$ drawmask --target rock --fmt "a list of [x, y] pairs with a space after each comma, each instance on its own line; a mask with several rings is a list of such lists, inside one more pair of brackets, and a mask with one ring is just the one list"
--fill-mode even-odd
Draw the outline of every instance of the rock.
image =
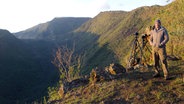
[[122, 65], [118, 64], [111, 63], [113, 64], [109, 64], [111, 65], [104, 68], [105, 69], [101, 68], [97, 68], [93, 69], [92, 70], [90, 74], [90, 79], [89, 77], [90, 83], [91, 83], [93, 84], [99, 81], [107, 80], [111, 80], [116, 78], [116, 76], [121, 75], [121, 74], [126, 72], [126, 70]]
[[118, 64], [116, 64], [112, 63], [111, 65], [110, 63], [110, 66], [105, 68], [106, 71], [113, 75], [116, 75], [121, 74], [126, 72], [126, 70], [122, 65]]
[[111, 79], [111, 77], [107, 71], [103, 69], [97, 68], [96, 69], [92, 69], [91, 73], [90, 74], [90, 78], [89, 79], [90, 83], [94, 84], [95, 83], [100, 81], [107, 80]]

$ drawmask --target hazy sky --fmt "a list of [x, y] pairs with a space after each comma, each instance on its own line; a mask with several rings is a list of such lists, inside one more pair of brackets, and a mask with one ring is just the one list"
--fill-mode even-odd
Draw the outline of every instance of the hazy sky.
[[157, 4], [160, 5], [164, 5], [168, 4], [167, 0], [0, 0], [0, 28], [9, 30], [11, 32], [17, 32], [31, 27], [40, 23], [43, 23], [51, 20], [55, 17], [93, 17], [97, 15], [98, 13], [102, 11], [119, 10], [129, 11], [138, 7], [143, 6], [149, 6]]

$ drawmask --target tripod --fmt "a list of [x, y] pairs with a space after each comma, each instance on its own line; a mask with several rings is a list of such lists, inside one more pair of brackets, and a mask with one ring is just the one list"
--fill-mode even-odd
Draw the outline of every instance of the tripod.
[[[135, 69], [135, 66], [138, 65], [146, 66], [146, 68], [148, 64], [146, 63], [149, 61], [147, 57], [149, 57], [149, 55], [148, 56], [144, 56], [146, 55], [145, 53], [149, 54], [148, 53], [151, 54], [151, 49], [149, 49], [148, 45], [147, 47], [148, 39], [149, 35], [146, 34], [142, 35], [142, 45], [139, 43], [138, 38], [138, 33], [133, 34], [135, 35], [135, 37], [133, 41], [131, 46], [132, 46], [130, 57], [129, 56], [127, 67], [128, 71], [130, 69]], [[144, 53], [143, 55], [143, 51], [145, 51]], [[146, 52], [147, 51], [149, 52]]]
[[132, 46], [131, 54], [130, 55], [127, 66], [129, 68], [131, 68], [138, 64], [140, 64], [140, 63], [142, 59], [143, 53], [142, 52], [142, 48], [138, 40], [138, 33], [133, 34], [135, 35], [135, 37], [133, 41], [131, 46]]

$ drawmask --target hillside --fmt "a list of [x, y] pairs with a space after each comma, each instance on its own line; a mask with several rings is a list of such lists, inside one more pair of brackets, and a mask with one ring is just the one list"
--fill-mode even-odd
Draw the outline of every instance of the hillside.
[[[174, 56], [180, 59], [184, 59], [184, 42], [182, 41], [184, 38], [184, 17], [183, 19], [184, 13], [183, 8], [184, 0], [177, 0], [172, 3], [165, 6], [161, 6], [141, 7], [129, 12], [120, 11], [116, 11], [102, 12], [92, 19], [88, 21], [80, 27], [73, 32], [71, 40], [75, 41], [77, 49], [80, 52], [84, 55], [84, 63], [82, 73], [85, 74], [89, 74], [92, 68], [98, 67], [103, 68], [114, 62], [126, 66], [126, 61], [129, 55], [130, 55], [131, 43], [134, 37], [133, 34], [138, 31], [140, 34], [144, 34], [147, 27], [153, 26], [155, 19], [161, 19], [163, 26], [167, 28], [170, 37], [170, 41], [167, 45], [168, 56]], [[153, 71], [153, 67], [149, 67], [146, 72], [140, 72], [140, 70], [136, 70], [135, 72], [122, 74], [120, 78], [114, 80], [108, 81], [103, 81], [90, 86], [90, 84], [82, 85], [71, 90], [66, 93], [63, 98], [58, 98], [59, 94], [56, 94], [59, 88], [55, 88], [55, 93], [49, 96], [49, 102], [54, 104], [67, 103], [91, 103], [98, 104], [125, 103], [146, 103], [161, 103], [165, 104], [174, 103], [183, 104], [184, 99], [183, 84], [183, 75], [184, 71], [183, 60], [177, 61], [169, 61], [169, 69], [172, 79], [166, 82], [163, 78], [152, 78]], [[139, 39], [141, 39], [141, 35], [139, 35]]]
[[[183, 22], [184, 20], [183, 15], [184, 17], [183, 6], [183, 0], [176, 0], [176, 1], [168, 5], [163, 7], [161, 6], [141, 7], [129, 12], [117, 11], [115, 11], [103, 12], [98, 15], [92, 19], [88, 21], [80, 27], [73, 33], [75, 42], [79, 44], [78, 47], [81, 47], [78, 49], [82, 49], [81, 46], [85, 48], [86, 57], [85, 58], [86, 62], [86, 66], [96, 67], [97, 66], [104, 66], [109, 64], [113, 62], [116, 62], [121, 64], [125, 66], [130, 51], [133, 38], [134, 38], [133, 33], [137, 32], [137, 30], [140, 34], [139, 37], [141, 37], [141, 34], [145, 34], [146, 32], [145, 31], [147, 27], [152, 26], [153, 26], [155, 18], [156, 19], [161, 19], [162, 23], [163, 26], [167, 28], [170, 36], [170, 40], [167, 47], [168, 55], [174, 55], [178, 57], [184, 58], [184, 52], [183, 33], [184, 24]], [[85, 43], [85, 41], [87, 45], [81, 44], [79, 43]], [[80, 41], [76, 40], [80, 38]], [[84, 47], [88, 47], [87, 49]]]
[[[164, 7], [155, 5], [150, 7], [141, 7], [136, 9], [129, 12], [119, 11], [114, 11], [102, 12], [92, 19], [88, 18], [56, 18], [49, 22], [38, 25], [26, 30], [21, 32], [15, 33], [15, 36], [24, 39], [38, 39], [53, 40], [58, 46], [67, 45], [71, 46], [71, 44], [75, 43], [76, 49], [76, 53], [83, 55], [83, 69], [90, 69], [94, 67], [101, 66], [105, 66], [113, 62], [119, 63], [125, 66], [130, 50], [130, 46], [134, 37], [133, 34], [138, 31], [140, 34], [144, 34], [147, 27], [152, 26], [155, 19], [161, 19], [163, 26], [167, 28], [171, 39], [170, 40], [167, 47], [168, 55], [172, 55], [176, 56], [180, 58], [184, 58], [183, 44], [182, 39], [183, 40], [183, 9], [183, 0], [176, 0], [176, 1]], [[90, 70], [83, 70], [86, 74], [90, 72]]]
[[55, 18], [52, 20], [46, 23], [43, 23], [28, 29], [20, 32], [16, 33], [15, 34], [16, 37], [22, 39], [41, 39], [50, 40], [54, 40], [58, 38], [58, 36], [63, 36], [79, 27], [85, 22], [91, 18], [80, 18], [68, 17], [64, 17], [62, 18]]
[[[12, 36], [16, 40], [25, 43], [28, 48], [28, 52], [26, 50], [22, 50], [25, 56], [36, 56], [34, 57], [23, 58], [27, 60], [38, 66], [33, 68], [29, 67], [29, 69], [40, 70], [44, 70], [44, 73], [38, 72], [37, 76], [41, 80], [33, 79], [24, 79], [30, 81], [34, 80], [38, 81], [31, 91], [41, 93], [47, 89], [47, 87], [52, 89], [52, 85], [48, 85], [49, 82], [58, 86], [59, 82], [52, 82], [52, 78], [57, 79], [53, 74], [47, 79], [44, 77], [39, 77], [40, 73], [45, 76], [50, 75], [50, 73], [55, 73], [49, 70], [54, 69], [51, 64], [51, 60], [53, 60], [53, 51], [56, 47], [67, 45], [70, 49], [74, 43], [75, 47], [75, 54], [78, 54], [82, 56], [82, 61], [81, 76], [88, 75], [92, 69], [98, 67], [103, 68], [111, 63], [118, 63], [126, 67], [126, 62], [130, 54], [131, 45], [134, 37], [134, 33], [138, 31], [140, 33], [139, 40], [141, 39], [141, 34], [145, 33], [146, 28], [152, 26], [155, 19], [161, 19], [162, 25], [168, 29], [170, 40], [167, 46], [167, 50], [168, 54], [181, 59], [184, 59], [184, 41], [183, 43], [184, 35], [184, 0], [177, 0], [172, 3], [164, 7], [160, 6], [142, 7], [136, 9], [129, 12], [121, 11], [114, 11], [102, 12], [92, 19], [88, 18], [56, 18], [49, 22], [38, 25], [34, 27], [18, 33], [15, 33], [15, 36], [24, 40], [19, 40]], [[116, 102], [118, 103], [122, 102], [127, 103], [137, 102], [148, 103], [147, 101], [159, 103], [179, 103], [183, 101], [183, 60], [178, 61], [169, 61], [169, 69], [174, 78], [170, 81], [165, 81], [162, 79], [151, 79], [152, 70], [142, 73], [143, 72], [128, 73], [124, 74], [118, 79], [111, 81], [106, 81], [98, 83], [92, 88], [87, 84], [73, 89], [66, 93], [65, 99], [60, 99], [57, 92], [59, 88], [57, 87], [53, 87], [54, 91], [49, 93], [54, 94], [50, 96], [49, 95], [33, 94], [33, 98], [38, 95], [42, 99], [45, 95], [47, 100], [59, 103], [108, 103]], [[47, 81], [47, 85], [36, 86], [43, 80]], [[10, 48], [16, 47], [16, 41], [5, 47], [14, 46]], [[1, 53], [11, 52], [15, 52], [11, 50], [7, 50]], [[18, 53], [13, 55], [17, 60]], [[173, 98], [169, 100], [166, 96]], [[35, 58], [40, 61], [37, 61], [31, 58]], [[41, 67], [37, 64], [41, 62]], [[22, 49], [27, 49], [27, 48], [19, 48]], [[6, 39], [4, 42], [8, 42]], [[152, 62], [148, 63], [152, 65]], [[48, 67], [43, 65], [49, 65]], [[8, 56], [5, 57], [6, 60]], [[23, 66], [27, 64], [21, 65]]]
[[50, 104], [88, 104], [86, 103], [93, 104], [132, 104], [130, 103], [139, 104], [183, 104], [184, 102], [184, 75], [182, 75], [184, 72], [183, 70], [184, 66], [184, 61], [179, 61], [175, 62], [173, 61], [169, 61], [170, 67], [176, 68], [174, 69], [176, 70], [171, 70], [171, 73], [173, 78], [170, 80], [166, 81], [163, 77], [157, 78], [152, 78], [152, 72], [148, 71], [144, 72], [136, 71], [129, 73], [124, 73], [120, 75], [119, 76], [119, 77], [113, 80], [102, 80], [93, 84], [90, 83], [86, 84], [81, 84], [66, 92], [63, 98], [62, 98], [56, 93], [49, 97], [48, 102]]
[[[47, 56], [43, 53], [39, 53], [39, 55], [37, 50], [33, 50], [30, 45], [18, 39], [12, 34], [6, 30], [0, 30], [0, 103], [3, 104], [12, 104], [18, 102], [20, 103], [25, 102], [29, 102], [37, 99], [41, 99], [40, 96], [43, 96], [47, 94], [47, 87], [52, 85], [51, 80], [53, 83], [56, 82], [58, 77], [57, 70], [53, 70], [55, 69], [50, 62], [50, 59], [46, 57]], [[47, 42], [47, 46], [45, 49], [42, 45], [42, 50], [46, 51], [48, 47], [48, 43]], [[35, 46], [39, 48], [39, 45]]]
[[[76, 45], [79, 51], [84, 50], [82, 53], [85, 55], [84, 58], [85, 62], [84, 64], [85, 68], [83, 69], [90, 69], [97, 66], [106, 66], [113, 62], [115, 62], [119, 63], [123, 65], [126, 65], [127, 56], [129, 52], [131, 47], [130, 46], [133, 39], [133, 33], [137, 32], [137, 30], [141, 34], [143, 34], [146, 28], [150, 26], [152, 21], [152, 14], [156, 14], [162, 7], [158, 6], [153, 6], [151, 7], [144, 7], [138, 8], [130, 12], [118, 11], [116, 11], [102, 12], [92, 19], [88, 21], [80, 27], [73, 32], [73, 36], [71, 40], [75, 41]], [[84, 73], [88, 73], [91, 71], [89, 70], [83, 70]]]

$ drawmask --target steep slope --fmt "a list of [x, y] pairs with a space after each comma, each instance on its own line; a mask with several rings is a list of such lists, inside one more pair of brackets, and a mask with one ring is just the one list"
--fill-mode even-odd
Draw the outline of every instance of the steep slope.
[[[44, 58], [42, 55], [38, 55], [34, 49], [33, 48], [31, 49], [29, 44], [27, 44], [22, 41], [18, 39], [9, 32], [6, 30], [0, 30], [0, 103], [3, 104], [11, 104], [19, 102], [19, 103], [28, 102], [33, 100], [40, 99], [40, 97], [46, 94], [47, 88], [51, 83], [52, 81], [53, 83], [57, 80], [58, 76], [57, 71], [53, 69], [55, 67], [51, 66], [50, 62], [45, 61], [43, 62]], [[49, 61], [49, 58], [44, 59]], [[47, 48], [41, 48], [44, 50]]]
[[[100, 66], [111, 63], [112, 61], [116, 61], [120, 63], [125, 65], [126, 61], [126, 56], [130, 54], [131, 42], [134, 37], [132, 34], [137, 31], [141, 33], [145, 32], [146, 27], [153, 26], [155, 19], [161, 19], [163, 26], [167, 28], [170, 37], [170, 41], [167, 45], [167, 51], [169, 55], [176, 55], [180, 57], [184, 58], [184, 41], [183, 43], [184, 35], [184, 17], [184, 0], [175, 0], [174, 2], [168, 5], [163, 7], [159, 6], [147, 7], [141, 7], [129, 12], [105, 12], [101, 13], [91, 20], [84, 24], [73, 33], [73, 39], [81, 39], [76, 42], [79, 49], [84, 49], [80, 46], [85, 47], [84, 52], [86, 64], [84, 71], [85, 73], [89, 73], [91, 68], [99, 67], [102, 69]], [[122, 103], [156, 103], [160, 104], [171, 103], [184, 104], [184, 61], [182, 60], [177, 61], [173, 61], [169, 60], [168, 62], [171, 79], [166, 81], [163, 77], [163, 72], [162, 77], [156, 78], [152, 78], [153, 72], [151, 66], [150, 70], [146, 70], [146, 72], [140, 72], [137, 69], [135, 72], [122, 74], [120, 78], [110, 81], [106, 81], [102, 80], [101, 82], [78, 86], [75, 88], [67, 92], [63, 98], [59, 99], [54, 96], [49, 97], [56, 100], [51, 100], [51, 104], [64, 103], [68, 104], [73, 103], [82, 103], [109, 104], [113, 103], [117, 104]], [[92, 37], [92, 41], [88, 38], [88, 37]], [[112, 24], [111, 21], [115, 21]]]
[[177, 0], [172, 3], [168, 5], [163, 7], [161, 6], [141, 7], [129, 12], [117, 11], [103, 12], [98, 15], [84, 24], [73, 33], [74, 34], [78, 34], [73, 36], [76, 37], [80, 37], [79, 45], [77, 46], [82, 46], [80, 42], [85, 43], [86, 39], [87, 39], [84, 34], [88, 34], [86, 35], [93, 34], [90, 36], [94, 37], [98, 37], [90, 43], [86, 42], [88, 43], [88, 47], [85, 51], [86, 55], [85, 59], [86, 61], [86, 65], [91, 67], [102, 66], [110, 64], [112, 62], [117, 62], [121, 64], [126, 65], [126, 61], [129, 54], [130, 56], [131, 43], [134, 37], [133, 34], [134, 33], [138, 31], [140, 34], [144, 34], [147, 27], [152, 26], [153, 26], [155, 18], [156, 19], [161, 19], [163, 26], [167, 28], [170, 36], [170, 40], [168, 44], [167, 50], [169, 55], [176, 55], [180, 57], [184, 58], [183, 36], [184, 20], [183, 15], [184, 17], [183, 4], [184, 6], [183, 0]]
[[16, 33], [15, 34], [16, 37], [22, 39], [39, 39], [54, 40], [56, 39], [58, 35], [63, 36], [79, 27], [84, 23], [90, 19], [91, 18], [78, 18], [70, 17], [66, 17], [64, 18], [55, 18], [52, 20], [46, 23], [43, 23], [26, 30]]
[[96, 34], [98, 34], [101, 36], [99, 40], [99, 43], [101, 44], [108, 43], [106, 42], [117, 40], [117, 37], [121, 35], [122, 37], [130, 35], [135, 32], [138, 31], [139, 31], [144, 27], [146, 27], [147, 23], [151, 20], [152, 16], [152, 14], [154, 14], [158, 11], [160, 7], [158, 6], [154, 6], [150, 7], [144, 7], [138, 8], [130, 12], [117, 11], [103, 12], [102, 12], [94, 18], [90, 20], [79, 28], [76, 32], [88, 32]]
[[[90, 33], [92, 37], [97, 37], [90, 43], [88, 43], [88, 46], [87, 50], [86, 48], [84, 53], [86, 53], [85, 56], [86, 64], [85, 66], [95, 67], [96, 66], [105, 66], [113, 62], [117, 62], [122, 64], [125, 65], [126, 56], [127, 56], [130, 49], [131, 42], [133, 39], [133, 35], [131, 35], [137, 31], [142, 32], [146, 30], [144, 29], [152, 24], [148, 24], [152, 21], [153, 14], [157, 13], [161, 7], [159, 6], [153, 6], [151, 7], [144, 7], [138, 8], [130, 12], [117, 11], [103, 12], [98, 15], [84, 24], [74, 32], [74, 37], [80, 37], [80, 40], [76, 46], [80, 47], [81, 46], [80, 42], [85, 43], [86, 39], [86, 38], [84, 34], [87, 34], [87, 37]], [[91, 41], [90, 38], [89, 41]]]

